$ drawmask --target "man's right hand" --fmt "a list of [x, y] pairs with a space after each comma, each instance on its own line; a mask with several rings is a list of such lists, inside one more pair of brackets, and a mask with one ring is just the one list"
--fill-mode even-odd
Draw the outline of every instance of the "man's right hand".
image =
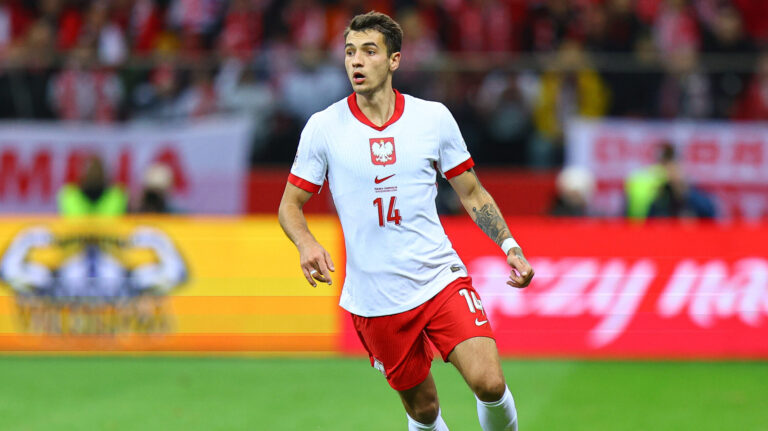
[[330, 255], [318, 242], [314, 241], [304, 246], [299, 246], [300, 262], [302, 270], [306, 279], [314, 287], [318, 286], [315, 280], [331, 285], [332, 281], [330, 273], [336, 271]]

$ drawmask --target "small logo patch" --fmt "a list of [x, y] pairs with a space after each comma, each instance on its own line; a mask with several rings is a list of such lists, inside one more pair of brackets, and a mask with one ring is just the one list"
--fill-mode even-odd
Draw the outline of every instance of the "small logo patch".
[[475, 321], [476, 326], [481, 326], [489, 321], [485, 320], [481, 321], [480, 320], [476, 318]]
[[385, 176], [387, 177], [379, 178], [377, 175], [374, 180], [375, 184], [379, 184], [395, 176], [395, 174], [391, 174], [393, 175]]
[[374, 359], [373, 367], [377, 370], [380, 371], [386, 378], [386, 373], [385, 368], [382, 362], [375, 358]]
[[452, 265], [450, 268], [452, 272], [457, 272], [461, 270], [462, 268], [458, 265]]
[[369, 139], [371, 154], [371, 159], [373, 164], [383, 166], [393, 164], [396, 162], [396, 155], [394, 139], [393, 137], [387, 137], [383, 138], [373, 138]]

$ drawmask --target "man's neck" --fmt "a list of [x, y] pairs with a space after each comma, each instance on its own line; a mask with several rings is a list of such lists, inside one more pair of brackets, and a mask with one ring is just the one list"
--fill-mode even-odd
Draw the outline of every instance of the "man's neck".
[[384, 85], [381, 89], [369, 94], [363, 94], [357, 93], [356, 98], [357, 104], [361, 111], [371, 122], [377, 126], [382, 126], [394, 115], [396, 97], [391, 85]]

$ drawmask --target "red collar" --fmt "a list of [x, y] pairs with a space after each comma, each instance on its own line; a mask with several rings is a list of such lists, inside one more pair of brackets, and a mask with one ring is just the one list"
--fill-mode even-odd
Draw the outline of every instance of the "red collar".
[[378, 131], [382, 131], [395, 122], [402, 116], [404, 109], [404, 97], [400, 92], [395, 89], [394, 92], [396, 97], [394, 111], [390, 119], [386, 123], [381, 126], [377, 126], [368, 119], [363, 113], [358, 106], [354, 91], [347, 99], [347, 101], [351, 112], [358, 121]]

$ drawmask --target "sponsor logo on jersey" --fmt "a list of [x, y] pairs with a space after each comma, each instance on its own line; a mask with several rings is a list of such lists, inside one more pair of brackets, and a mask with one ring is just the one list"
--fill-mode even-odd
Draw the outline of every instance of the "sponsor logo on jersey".
[[374, 180], [375, 184], [379, 184], [395, 176], [395, 174], [391, 174], [393, 175], [385, 176], [387, 177], [379, 178], [377, 175]]
[[369, 139], [371, 154], [371, 159], [373, 164], [383, 166], [393, 164], [396, 162], [396, 153], [394, 139], [393, 137], [387, 137], [383, 138], [373, 138]]
[[115, 336], [123, 334], [158, 334], [170, 332], [172, 326], [167, 294], [188, 280], [186, 264], [170, 238], [164, 232], [148, 227], [125, 227], [117, 229], [94, 226], [60, 229], [39, 226], [25, 229], [16, 235], [0, 258], [0, 280], [9, 286], [15, 295], [20, 330], [29, 333], [60, 335], [86, 335]]
[[476, 327], [477, 326], [481, 326], [487, 323], [488, 321], [489, 320], [484, 320], [480, 321], [477, 317], [475, 320]]

